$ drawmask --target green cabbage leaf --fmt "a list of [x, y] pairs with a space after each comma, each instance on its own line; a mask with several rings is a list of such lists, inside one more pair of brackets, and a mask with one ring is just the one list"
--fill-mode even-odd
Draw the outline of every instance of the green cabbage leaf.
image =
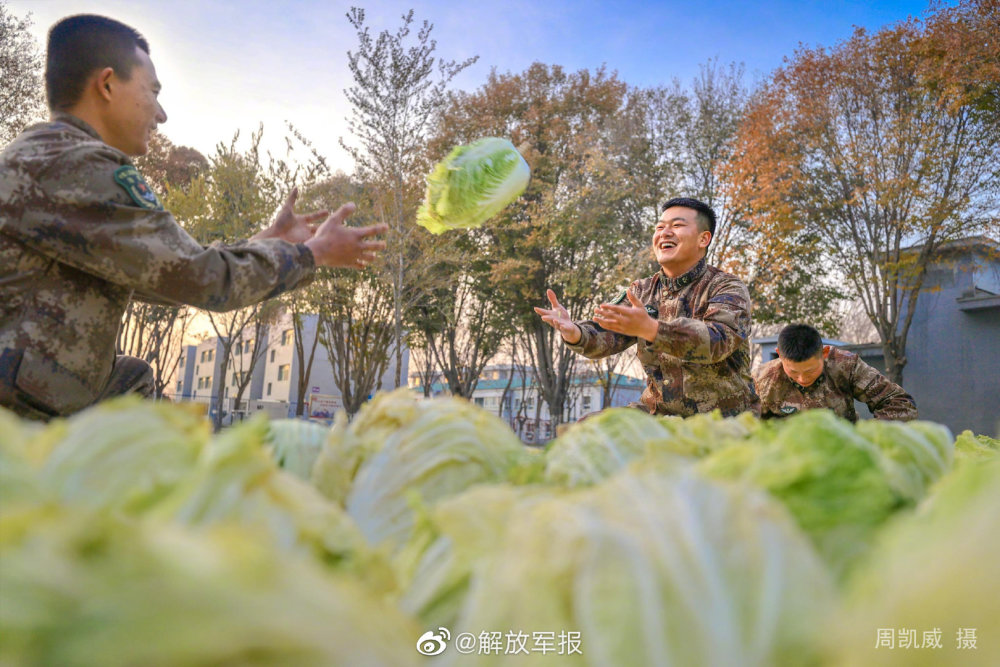
[[530, 178], [530, 167], [510, 141], [501, 138], [489, 137], [453, 149], [448, 156], [434, 167], [426, 179], [427, 185], [425, 199], [417, 214], [417, 223], [436, 234], [452, 229], [477, 227], [500, 212], [523, 193]]

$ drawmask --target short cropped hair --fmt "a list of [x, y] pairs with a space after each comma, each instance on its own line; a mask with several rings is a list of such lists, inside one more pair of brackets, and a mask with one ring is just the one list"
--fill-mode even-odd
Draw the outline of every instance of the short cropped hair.
[[796, 363], [803, 362], [816, 356], [822, 352], [823, 345], [821, 336], [818, 330], [808, 324], [792, 324], [783, 328], [779, 334], [777, 346], [780, 354], [783, 358]]
[[669, 200], [664, 203], [661, 208], [661, 214], [669, 208], [676, 206], [686, 207], [697, 211], [696, 219], [702, 231], [708, 230], [714, 239], [716, 224], [716, 215], [713, 209], [702, 201], [693, 198], [681, 197], [677, 197]]
[[127, 81], [130, 77], [132, 69], [138, 62], [134, 51], [138, 47], [148, 54], [149, 48], [147, 41], [138, 31], [118, 21], [101, 16], [84, 14], [67, 17], [55, 24], [50, 30], [48, 36], [45, 78], [48, 104], [52, 111], [70, 109], [81, 99], [87, 79], [93, 72], [110, 66], [119, 77]]

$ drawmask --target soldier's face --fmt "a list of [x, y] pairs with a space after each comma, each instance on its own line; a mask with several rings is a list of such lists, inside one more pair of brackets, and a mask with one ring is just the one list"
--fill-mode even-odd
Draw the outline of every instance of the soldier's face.
[[110, 83], [113, 87], [112, 103], [109, 108], [108, 136], [104, 137], [107, 143], [129, 155], [142, 155], [147, 152], [149, 139], [158, 124], [166, 121], [166, 115], [158, 100], [158, 95], [161, 87], [149, 55], [136, 46], [137, 62], [133, 67], [127, 80], [114, 75]]
[[653, 250], [657, 261], [668, 275], [675, 277], [688, 270], [701, 259], [711, 239], [710, 232], [699, 229], [696, 210], [676, 205], [665, 210], [656, 225], [653, 237]]
[[824, 356], [821, 352], [814, 357], [800, 362], [793, 362], [783, 357], [779, 357], [785, 374], [793, 381], [803, 387], [807, 387], [813, 384], [817, 380], [824, 370]]

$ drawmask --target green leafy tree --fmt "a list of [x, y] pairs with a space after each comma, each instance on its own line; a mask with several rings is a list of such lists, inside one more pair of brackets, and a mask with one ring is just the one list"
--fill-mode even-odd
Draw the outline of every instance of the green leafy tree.
[[402, 384], [402, 356], [406, 311], [423, 298], [433, 270], [434, 259], [421, 252], [421, 238], [426, 232], [415, 225], [415, 213], [422, 194], [421, 178], [427, 169], [425, 150], [429, 125], [442, 103], [448, 84], [456, 75], [475, 61], [475, 57], [461, 62], [445, 61], [435, 57], [436, 41], [431, 38], [433, 26], [425, 20], [415, 35], [411, 34], [414, 20], [412, 10], [402, 17], [402, 24], [396, 32], [383, 31], [373, 38], [366, 23], [364, 9], [353, 6], [346, 16], [359, 37], [356, 49], [348, 52], [348, 62], [355, 83], [344, 92], [353, 109], [349, 124], [355, 143], [341, 142], [355, 160], [358, 180], [373, 187], [372, 205], [376, 220], [388, 224], [386, 268], [391, 278], [393, 301], [392, 311], [396, 385]]
[[45, 107], [42, 81], [43, 63], [38, 46], [29, 31], [31, 26], [30, 16], [18, 17], [10, 12], [5, 2], [0, 1], [0, 146], [6, 145], [26, 126], [44, 117]]
[[629, 269], [649, 245], [653, 220], [642, 213], [654, 207], [653, 190], [635, 156], [649, 154], [641, 133], [622, 131], [625, 121], [641, 122], [641, 116], [630, 112], [628, 86], [603, 70], [568, 73], [560, 67], [536, 63], [520, 74], [499, 74], [494, 70], [485, 85], [473, 93], [454, 93], [442, 117], [431, 149], [442, 155], [452, 145], [491, 135], [511, 138], [532, 168], [532, 179], [524, 195], [484, 228], [484, 245], [497, 255], [492, 267], [493, 299], [508, 313], [534, 372], [540, 391], [556, 424], [561, 419], [579, 357], [565, 347], [558, 335], [532, 312], [531, 305], [543, 302], [546, 288], [554, 287], [574, 318], [587, 318], [596, 304], [612, 296], [628, 282]]

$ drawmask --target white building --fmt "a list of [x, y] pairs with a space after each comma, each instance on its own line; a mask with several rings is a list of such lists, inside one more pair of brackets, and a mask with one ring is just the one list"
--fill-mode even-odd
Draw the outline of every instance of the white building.
[[[284, 314], [276, 323], [264, 327], [259, 341], [254, 341], [250, 331], [233, 345], [229, 362], [224, 373], [221, 364], [223, 349], [222, 341], [217, 337], [208, 338], [197, 345], [185, 345], [175, 375], [167, 386], [166, 396], [176, 401], [192, 401], [206, 404], [206, 413], [213, 416], [220, 390], [223, 397], [224, 424], [253, 413], [263, 411], [276, 418], [296, 416], [299, 401], [303, 401], [303, 416], [329, 420], [342, 405], [341, 393], [334, 380], [333, 370], [326, 347], [319, 341], [316, 346], [308, 382], [301, 396], [299, 390], [300, 362], [296, 352], [295, 329], [290, 314]], [[307, 364], [309, 354], [317, 334], [318, 316], [308, 315], [304, 317], [303, 342]], [[374, 391], [394, 389], [395, 357], [390, 348], [390, 361]], [[402, 377], [406, 377], [409, 355], [404, 347]], [[251, 374], [241, 397], [237, 402], [239, 384]]]
[[[501, 364], [485, 367], [471, 398], [472, 402], [486, 410], [495, 413], [508, 423], [525, 443], [543, 443], [554, 437], [549, 407], [541, 397], [530, 368], [520, 365]], [[561, 423], [573, 422], [590, 413], [609, 407], [622, 407], [638, 400], [645, 386], [644, 380], [619, 374], [612, 376], [612, 388], [610, 400], [606, 404], [604, 387], [598, 375], [591, 373], [575, 378], [567, 398]], [[451, 394], [443, 378], [437, 376], [431, 384], [431, 397]], [[424, 389], [418, 373], [410, 376], [410, 387], [422, 394]]]

